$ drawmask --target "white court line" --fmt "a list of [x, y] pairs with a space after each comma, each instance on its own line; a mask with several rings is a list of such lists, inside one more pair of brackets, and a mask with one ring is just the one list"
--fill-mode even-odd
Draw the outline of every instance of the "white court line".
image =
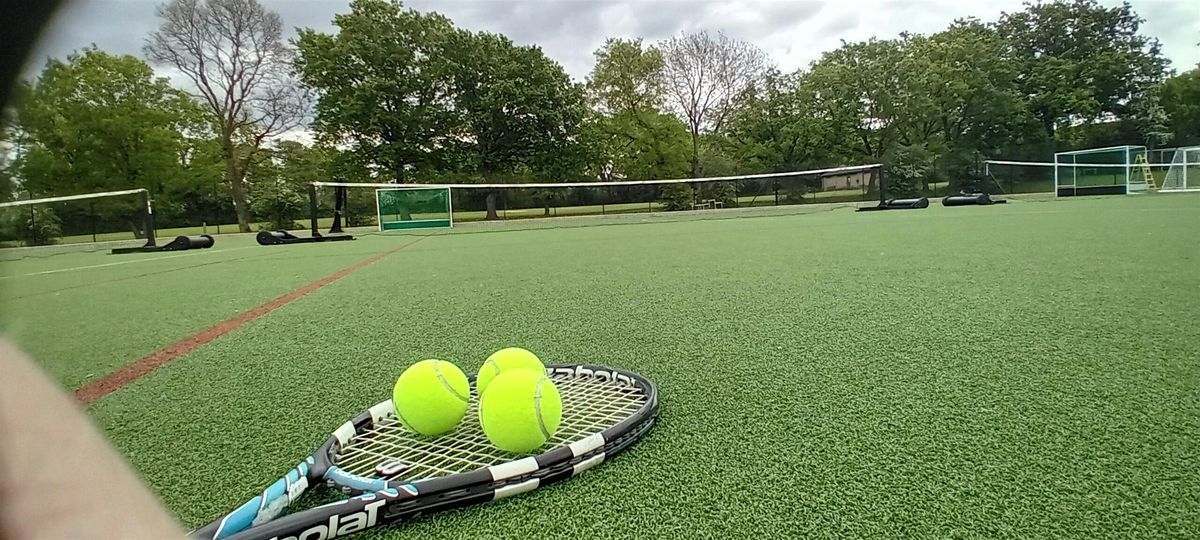
[[173, 255], [120, 261], [116, 262], [51, 270], [11, 276], [0, 276], [0, 280], [23, 277], [27, 277], [50, 274], [106, 267], [149, 261], [155, 261], [195, 255], [227, 252], [251, 248], [257, 246], [242, 246], [244, 247], [231, 248], [219, 250], [203, 250], [191, 253], [184, 253]]

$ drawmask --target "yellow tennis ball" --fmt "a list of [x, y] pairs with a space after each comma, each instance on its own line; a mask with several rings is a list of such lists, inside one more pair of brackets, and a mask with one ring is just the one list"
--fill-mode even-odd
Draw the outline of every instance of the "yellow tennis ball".
[[484, 432], [493, 445], [505, 451], [522, 453], [531, 451], [543, 445], [558, 429], [562, 415], [561, 399], [555, 384], [541, 371], [526, 369], [511, 369], [503, 372], [492, 380], [487, 392], [482, 395], [479, 404], [479, 419]]
[[417, 433], [428, 436], [440, 435], [453, 429], [463, 418], [468, 408], [470, 397], [469, 380], [460, 368], [449, 362], [431, 359], [416, 363], [404, 371], [397, 380], [393, 392], [393, 404], [399, 419], [407, 428]]
[[525, 368], [544, 373], [545, 367], [535, 354], [525, 349], [517, 347], [511, 347], [497, 351], [488, 357], [478, 373], [476, 382], [477, 394], [481, 397], [494, 377], [507, 370]]

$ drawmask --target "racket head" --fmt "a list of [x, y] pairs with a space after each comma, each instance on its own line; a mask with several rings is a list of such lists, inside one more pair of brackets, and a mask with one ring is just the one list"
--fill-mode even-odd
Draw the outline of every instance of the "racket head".
[[485, 483], [526, 474], [595, 450], [656, 416], [658, 407], [657, 387], [647, 378], [632, 372], [595, 365], [551, 365], [545, 370], [558, 389], [562, 401], [563, 413], [559, 428], [546, 444], [531, 453], [515, 454], [497, 449], [486, 439], [478, 420], [478, 398], [472, 385], [471, 401], [465, 417], [452, 432], [436, 437], [423, 437], [408, 430], [397, 420], [391, 399], [377, 404], [338, 427], [315, 455], [315, 472], [350, 494], [393, 489], [415, 496], [451, 490], [478, 483]]
[[[563, 405], [563, 418], [554, 436], [534, 453], [512, 454], [493, 448], [482, 432], [477, 415], [478, 400], [474, 393], [466, 417], [452, 433], [433, 438], [410, 433], [397, 419], [390, 399], [375, 405], [340, 426], [310, 457], [246, 504], [193, 533], [195, 538], [241, 540], [330, 535], [339, 536], [374, 526], [523, 493], [577, 475], [627, 448], [653, 427], [658, 413], [658, 392], [653, 382], [633, 372], [593, 365], [551, 365], [546, 373], [557, 385]], [[281, 516], [281, 512], [310, 488], [323, 481], [352, 495], [347, 499]]]

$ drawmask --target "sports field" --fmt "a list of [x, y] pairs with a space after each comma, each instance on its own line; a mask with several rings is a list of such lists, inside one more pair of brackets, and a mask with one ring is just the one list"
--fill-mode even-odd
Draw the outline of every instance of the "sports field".
[[106, 255], [101, 252], [30, 257], [0, 265], [3, 328], [68, 389], [83, 387], [136, 360], [364, 261], [378, 259], [243, 324], [90, 404], [87, 410], [187, 527], [202, 525], [252, 496], [305, 456], [351, 415], [389, 396], [395, 377], [412, 362], [438, 356], [473, 372], [490, 352], [507, 345], [527, 346], [548, 362], [600, 363], [639, 372], [659, 383], [662, 407], [658, 426], [627, 452], [577, 478], [520, 496], [364, 533], [357, 538], [777, 538], [781, 537], [1200, 538], [1200, 193], [1014, 202], [1001, 206], [858, 213], [843, 207], [792, 207], [466, 224], [453, 230], [362, 235], [356, 242], [260, 247], [249, 237], [220, 237], [213, 249], [173, 254]]

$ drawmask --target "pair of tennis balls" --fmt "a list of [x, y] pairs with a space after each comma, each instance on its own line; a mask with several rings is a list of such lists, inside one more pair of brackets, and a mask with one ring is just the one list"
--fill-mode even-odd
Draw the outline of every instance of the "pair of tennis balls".
[[[505, 451], [523, 453], [539, 448], [555, 433], [561, 420], [561, 400], [556, 387], [546, 375], [544, 366], [535, 354], [525, 349], [513, 347], [500, 350], [488, 357], [476, 378], [476, 389], [479, 396], [479, 419], [484, 432], [493, 445]], [[409, 429], [425, 436], [437, 436], [451, 431], [464, 417], [470, 402], [470, 387], [468, 379], [461, 369], [449, 362], [438, 360], [424, 360], [408, 368], [397, 380], [393, 394], [393, 402], [398, 418]]]

